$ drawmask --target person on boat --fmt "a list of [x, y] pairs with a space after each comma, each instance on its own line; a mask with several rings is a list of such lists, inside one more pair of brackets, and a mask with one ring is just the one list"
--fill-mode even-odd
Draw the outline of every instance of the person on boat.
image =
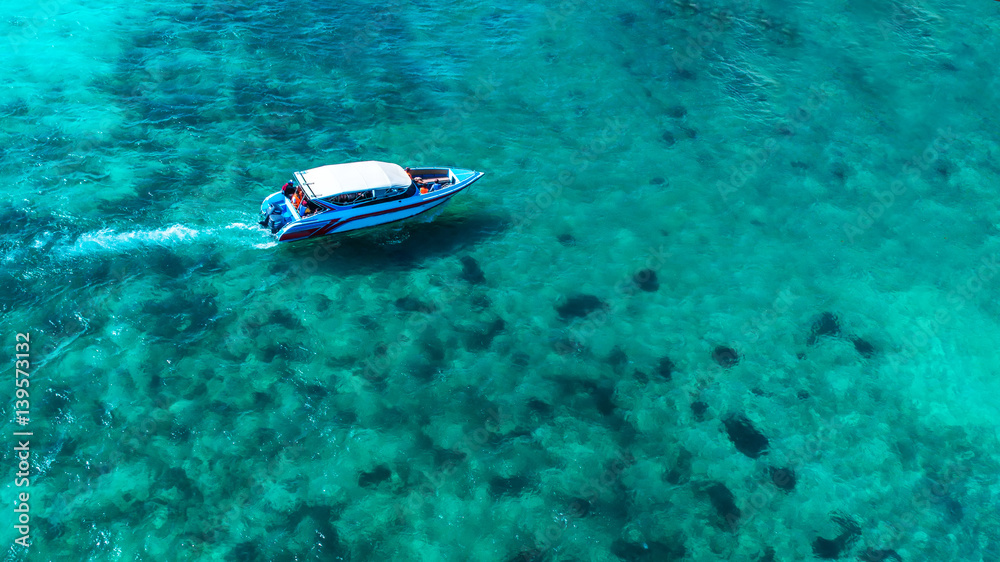
[[291, 180], [282, 185], [281, 192], [287, 197], [291, 196], [294, 190], [294, 184]]

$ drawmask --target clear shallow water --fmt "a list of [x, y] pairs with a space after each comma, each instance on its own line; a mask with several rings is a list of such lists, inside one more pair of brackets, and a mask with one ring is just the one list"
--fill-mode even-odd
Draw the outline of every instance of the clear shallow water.
[[[996, 4], [663, 3], [591, 5], [290, 3], [275, 6], [208, 4], [5, 4], [0, 163], [5, 221], [0, 243], [5, 334], [31, 329], [34, 342], [32, 560], [295, 559], [506, 560], [519, 554], [554, 560], [768, 560], [806, 559], [842, 531], [832, 516], [851, 517], [861, 534], [842, 546], [846, 560], [892, 549], [905, 560], [990, 560], [1000, 549], [996, 518], [998, 337], [995, 262], [999, 253], [997, 186]], [[358, 159], [451, 164], [485, 170], [489, 175], [434, 219], [318, 243], [276, 246], [253, 227], [258, 201], [297, 168]], [[580, 318], [563, 306], [582, 293], [604, 305]], [[752, 434], [739, 441], [740, 414], [769, 441], [757, 458]], [[6, 446], [4, 498], [14, 501], [14, 453]], [[735, 348], [740, 362], [728, 365], [717, 345]], [[838, 316], [839, 335], [820, 320], [824, 311]], [[8, 508], [2, 536], [14, 541]], [[26, 557], [15, 545], [6, 559]]]

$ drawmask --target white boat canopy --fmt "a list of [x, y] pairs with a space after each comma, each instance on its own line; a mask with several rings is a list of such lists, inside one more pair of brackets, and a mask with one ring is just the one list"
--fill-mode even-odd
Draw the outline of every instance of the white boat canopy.
[[397, 164], [375, 161], [365, 161], [324, 166], [295, 173], [294, 178], [310, 198], [322, 198], [335, 195], [373, 189], [406, 188], [411, 184], [412, 180], [405, 170]]

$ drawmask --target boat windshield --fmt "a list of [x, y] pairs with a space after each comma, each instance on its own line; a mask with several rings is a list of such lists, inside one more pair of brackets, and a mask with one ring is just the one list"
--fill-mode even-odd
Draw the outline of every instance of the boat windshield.
[[338, 205], [349, 205], [361, 203], [373, 200], [375, 199], [375, 190], [365, 190], [365, 191], [346, 193], [335, 196], [331, 198], [332, 202]]

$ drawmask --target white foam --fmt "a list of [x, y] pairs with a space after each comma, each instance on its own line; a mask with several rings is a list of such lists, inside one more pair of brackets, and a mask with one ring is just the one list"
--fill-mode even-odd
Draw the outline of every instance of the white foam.
[[54, 234], [48, 231], [44, 231], [36, 237], [32, 243], [31, 247], [34, 249], [41, 249], [52, 240]]
[[19, 258], [21, 253], [21, 248], [19, 244], [10, 240], [5, 240], [0, 242], [0, 262], [5, 265], [16, 262]]
[[255, 230], [259, 230], [259, 227], [255, 225], [251, 225], [244, 223], [236, 222], [238, 223], [233, 223], [224, 227], [226, 229], [234, 229]]
[[[198, 229], [179, 224], [175, 224], [161, 229], [118, 232], [112, 229], [105, 229], [80, 235], [72, 245], [65, 249], [64, 254], [71, 256], [91, 255], [109, 253], [124, 253], [154, 246], [171, 247], [202, 241], [215, 240], [223, 236], [229, 242], [237, 245], [263, 249], [273, 247], [276, 243], [270, 235], [258, 226], [240, 222], [236, 222], [220, 227]], [[237, 236], [232, 235], [234, 231], [239, 232]]]
[[200, 236], [203, 232], [181, 225], [177, 224], [161, 229], [132, 231], [119, 233], [109, 229], [103, 229], [99, 231], [81, 235], [66, 252], [71, 255], [76, 255], [111, 252], [121, 252], [149, 246], [170, 246], [182, 242], [192, 241]]

